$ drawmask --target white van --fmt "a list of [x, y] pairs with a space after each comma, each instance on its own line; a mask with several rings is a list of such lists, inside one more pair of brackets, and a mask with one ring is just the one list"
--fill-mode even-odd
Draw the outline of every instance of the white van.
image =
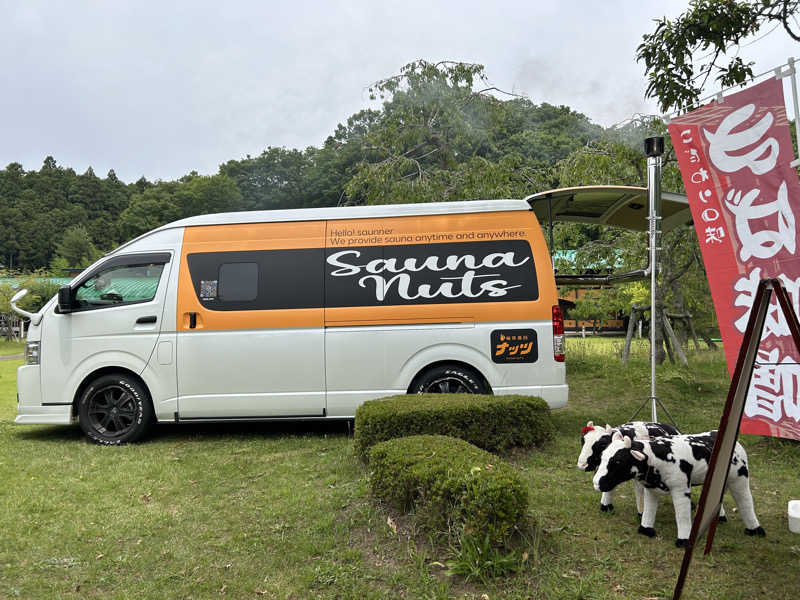
[[25, 364], [18, 369], [18, 423], [69, 424], [77, 419], [88, 436], [99, 443], [114, 444], [138, 440], [154, 422], [296, 419], [353, 419], [357, 407], [366, 400], [399, 393], [458, 392], [537, 395], [556, 408], [566, 404], [563, 327], [551, 262], [537, 218], [523, 199], [249, 212], [197, 216], [160, 227], [122, 246], [84, 271], [31, 318]]

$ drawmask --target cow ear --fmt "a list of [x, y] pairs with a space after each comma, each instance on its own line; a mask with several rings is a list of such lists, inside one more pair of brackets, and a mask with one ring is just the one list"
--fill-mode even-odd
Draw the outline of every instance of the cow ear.
[[593, 427], [594, 425], [593, 426], [593, 421], [588, 421], [586, 425], [586, 427]]
[[637, 450], [631, 450], [631, 455], [637, 460], [642, 461], [646, 461], [647, 457], [644, 453]]
[[618, 431], [613, 433], [612, 440], [615, 441], [620, 441], [623, 439], [621, 434]]
[[632, 440], [630, 437], [626, 436], [624, 438], [624, 444], [626, 448], [631, 448]]
[[605, 430], [608, 434], [609, 433], [612, 431], [612, 427], [608, 424], [606, 424], [605, 426]]

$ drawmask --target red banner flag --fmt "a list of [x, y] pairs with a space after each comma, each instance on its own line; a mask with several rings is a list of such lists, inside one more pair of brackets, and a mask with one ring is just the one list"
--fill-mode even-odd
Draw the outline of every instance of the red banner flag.
[[[796, 170], [790, 165], [794, 158], [790, 129], [786, 113], [781, 81], [771, 79], [674, 119], [668, 126], [688, 197], [721, 332], [729, 373], [733, 372], [758, 283], [762, 278], [775, 277], [781, 279], [790, 295], [795, 311], [800, 313], [800, 225], [800, 186]], [[773, 294], [741, 425], [741, 432], [800, 439], [800, 353], [796, 350], [785, 318]]]

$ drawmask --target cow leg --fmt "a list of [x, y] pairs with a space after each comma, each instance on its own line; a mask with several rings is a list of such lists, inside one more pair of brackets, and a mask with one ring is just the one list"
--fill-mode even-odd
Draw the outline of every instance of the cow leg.
[[636, 479], [634, 479], [634, 489], [636, 501], [637, 513], [640, 520], [643, 514], [644, 506], [644, 488], [642, 484]]
[[603, 492], [601, 499], [601, 504], [600, 508], [602, 512], [608, 512], [613, 511], [613, 492]]
[[749, 485], [749, 477], [734, 472], [730, 472], [728, 479], [728, 488], [735, 500], [740, 514], [745, 525], [745, 533], [749, 535], [753, 535], [766, 536], [765, 531], [760, 525], [754, 511], [754, 505]]
[[677, 534], [676, 547], [683, 547], [687, 544], [691, 531], [692, 522], [691, 513], [691, 489], [688, 487], [684, 488], [674, 488], [671, 492], [677, 527]]
[[727, 522], [727, 519], [726, 514], [724, 508], [722, 504], [720, 504], [720, 507], [718, 517], [718, 522], [722, 523]]
[[656, 535], [654, 525], [658, 504], [660, 497], [658, 493], [649, 488], [644, 488], [644, 508], [640, 525], [637, 532], [652, 538]]

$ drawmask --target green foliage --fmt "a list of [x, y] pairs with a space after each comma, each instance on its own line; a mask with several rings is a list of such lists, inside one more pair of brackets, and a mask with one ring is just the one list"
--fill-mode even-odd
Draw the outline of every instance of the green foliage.
[[540, 444], [552, 437], [553, 427], [549, 408], [543, 400], [535, 397], [506, 395], [498, 396], [459, 394], [406, 394], [365, 402], [356, 410], [354, 442], [355, 451], [364, 461], [368, 456], [370, 448], [377, 443], [399, 437], [422, 434], [438, 434], [460, 438], [491, 452], [503, 452], [514, 446], [530, 446]]
[[295, 207], [306, 198], [309, 174], [312, 164], [312, 154], [292, 149], [269, 147], [260, 156], [253, 158], [249, 156], [241, 160], [230, 160], [220, 166], [220, 174], [231, 178], [236, 184], [243, 197], [242, 208], [248, 210], [259, 210], [289, 208]]
[[345, 186], [346, 201], [351, 204], [372, 204], [406, 202], [458, 200], [477, 198], [520, 197], [552, 187], [555, 183], [550, 169], [553, 163], [600, 134], [601, 129], [565, 107], [537, 106], [524, 98], [498, 99], [504, 92], [488, 85], [482, 65], [462, 63], [417, 61], [404, 66], [399, 75], [377, 82], [371, 89], [371, 94], [384, 100], [383, 109], [366, 130], [349, 140], [362, 148], [363, 159], [355, 165], [352, 176]]
[[74, 225], [65, 230], [58, 243], [56, 249], [56, 256], [52, 265], [54, 269], [59, 268], [65, 268], [86, 267], [98, 259], [102, 254], [95, 246], [91, 239], [85, 225]]
[[567, 107], [535, 104], [493, 88], [487, 83], [482, 65], [445, 61], [438, 63], [415, 61], [404, 66], [398, 74], [375, 83], [369, 91], [374, 99], [384, 100], [381, 110], [361, 110], [340, 124], [320, 149], [311, 147], [303, 151], [269, 147], [260, 156], [228, 161], [220, 166], [220, 173], [231, 177], [241, 190], [245, 209], [259, 209], [441, 201], [486, 198], [520, 197], [555, 186], [552, 164], [603, 133], [601, 128]]
[[143, 178], [131, 186], [120, 182], [112, 170], [105, 179], [98, 178], [90, 168], [82, 175], [78, 175], [71, 169], [60, 167], [52, 157], [48, 157], [39, 171], [24, 171], [17, 162], [0, 171], [0, 230], [4, 231], [0, 244], [0, 264], [10, 269], [29, 271], [48, 267], [57, 268], [86, 266], [124, 241], [173, 220], [198, 214], [239, 210], [243, 208], [242, 196], [234, 180], [224, 175], [202, 176], [193, 173], [176, 181], [151, 184]]
[[414, 510], [416, 519], [424, 527], [434, 531], [450, 531], [458, 536], [479, 534], [488, 536], [492, 545], [504, 544], [524, 518], [527, 508], [527, 491], [520, 478], [513, 468], [499, 458], [460, 439], [437, 435], [420, 435], [394, 439], [376, 444], [370, 451], [370, 486], [375, 497], [405, 510]]
[[22, 281], [20, 287], [28, 288], [28, 293], [21, 304], [21, 307], [31, 312], [37, 312], [54, 296], [58, 293], [59, 285], [42, 276], [42, 272]]
[[[38, 271], [31, 274], [21, 276], [15, 273], [0, 272], [0, 276], [6, 280], [0, 282], [0, 314], [17, 316], [10, 307], [10, 299], [21, 289], [28, 289], [28, 294], [18, 303], [19, 307], [30, 312], [38, 312], [58, 291], [59, 285], [50, 281], [46, 271]], [[10, 278], [16, 279], [16, 287], [11, 284]]]
[[[669, 136], [662, 121], [650, 118], [643, 118], [609, 131], [606, 139], [591, 143], [575, 152], [557, 165], [562, 185], [573, 186], [597, 183], [646, 186], [646, 158], [640, 150], [643, 138], [655, 135], [665, 136], [665, 151], [662, 172], [662, 190], [684, 194], [682, 181]], [[657, 302], [669, 312], [691, 313], [696, 330], [715, 334], [717, 326], [707, 278], [694, 229], [691, 225], [673, 229], [662, 236]], [[584, 272], [590, 270], [621, 273], [643, 267], [648, 262], [646, 233], [601, 226], [572, 223], [560, 223], [554, 228], [555, 248], [577, 248], [576, 253], [557, 255], [554, 266], [562, 273]], [[596, 294], [595, 301], [628, 313], [632, 302], [649, 305], [649, 294], [635, 293], [628, 283]], [[591, 312], [591, 307], [581, 307]]]
[[578, 321], [591, 321], [595, 330], [597, 326], [597, 322], [609, 318], [611, 312], [608, 301], [612, 293], [602, 293], [606, 290], [590, 290], [576, 301], [574, 308], [570, 309], [569, 313], [569, 317]]
[[672, 108], [683, 110], [698, 104], [703, 87], [713, 74], [720, 87], [728, 87], [746, 82], [752, 75], [753, 62], [745, 62], [739, 54], [741, 41], [773, 23], [783, 27], [784, 32], [795, 42], [800, 41], [795, 15], [800, 7], [800, 2], [793, 0], [692, 0], [686, 12], [671, 20], [665, 17], [656, 21], [656, 28], [652, 33], [644, 35], [642, 44], [637, 49], [637, 61], [644, 62], [648, 80], [646, 97], [659, 97], [662, 112]]
[[488, 535], [477, 533], [462, 536], [458, 547], [453, 548], [453, 558], [447, 562], [448, 569], [446, 574], [461, 576], [468, 582], [477, 580], [486, 585], [493, 579], [510, 575], [520, 571], [524, 563], [524, 559], [515, 551], [507, 552], [493, 545]]
[[120, 230], [123, 241], [134, 238], [139, 235], [169, 222], [192, 216], [210, 213], [235, 211], [244, 209], [242, 195], [233, 179], [225, 175], [203, 176], [192, 173], [178, 181], [170, 182], [160, 182], [132, 195], [128, 206], [120, 216]]

